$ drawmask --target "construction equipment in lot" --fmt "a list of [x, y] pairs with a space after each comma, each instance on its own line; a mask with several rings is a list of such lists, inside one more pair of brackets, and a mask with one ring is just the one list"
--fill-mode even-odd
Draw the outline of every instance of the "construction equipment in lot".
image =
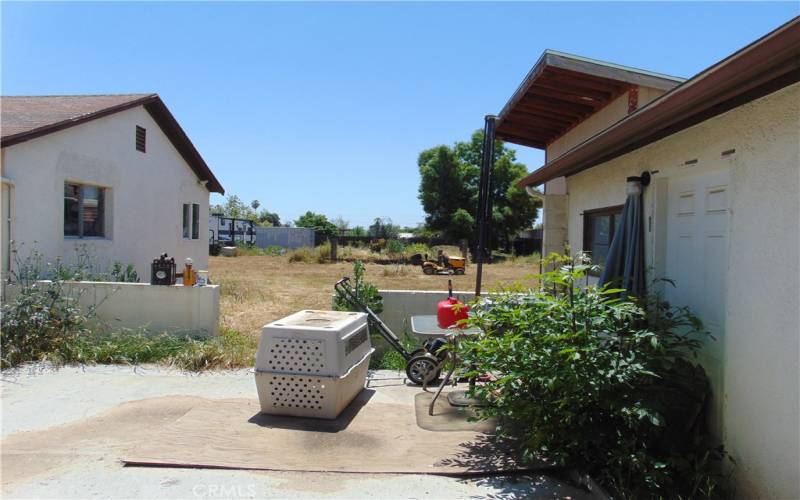
[[439, 250], [436, 260], [427, 259], [427, 254], [421, 265], [424, 274], [429, 275], [442, 274], [447, 275], [452, 274], [461, 275], [465, 274], [466, 264], [466, 259], [461, 257], [451, 257], [443, 253], [443, 251]]

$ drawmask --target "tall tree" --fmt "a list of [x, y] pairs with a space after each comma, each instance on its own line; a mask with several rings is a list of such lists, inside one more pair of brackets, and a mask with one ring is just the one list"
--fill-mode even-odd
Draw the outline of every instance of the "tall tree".
[[[426, 213], [426, 224], [430, 229], [441, 232], [445, 237], [454, 241], [471, 237], [474, 232], [478, 200], [478, 186], [483, 155], [483, 131], [479, 130], [472, 134], [470, 140], [457, 142], [452, 147], [438, 146], [424, 151], [419, 155], [418, 164], [421, 178], [419, 192], [419, 198]], [[538, 213], [538, 202], [516, 187], [516, 182], [528, 172], [524, 164], [517, 162], [515, 152], [505, 146], [502, 141], [495, 141], [495, 148], [492, 192], [493, 221], [490, 241], [493, 246], [503, 243], [508, 249], [518, 231], [532, 227]]]
[[329, 221], [325, 215], [319, 214], [309, 211], [308, 211], [295, 221], [295, 226], [298, 227], [312, 228], [330, 238], [336, 235], [337, 231], [336, 225]]
[[389, 239], [397, 238], [399, 232], [399, 228], [397, 225], [393, 224], [391, 218], [381, 218], [379, 217], [374, 220], [373, 224], [368, 227], [368, 235], [371, 237]]

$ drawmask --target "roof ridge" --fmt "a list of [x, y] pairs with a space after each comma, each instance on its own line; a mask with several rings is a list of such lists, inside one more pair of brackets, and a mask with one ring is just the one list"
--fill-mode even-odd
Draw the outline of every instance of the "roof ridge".
[[13, 97], [33, 98], [40, 97], [110, 97], [133, 96], [142, 97], [159, 95], [155, 92], [145, 92], [143, 93], [125, 93], [103, 94], [42, 94], [20, 95], [0, 95], [0, 98]]

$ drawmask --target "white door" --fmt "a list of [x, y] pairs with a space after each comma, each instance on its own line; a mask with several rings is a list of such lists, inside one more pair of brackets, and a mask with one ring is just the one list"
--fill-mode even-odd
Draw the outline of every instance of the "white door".
[[723, 169], [677, 175], [669, 179], [668, 194], [666, 261], [665, 277], [674, 280], [675, 286], [665, 285], [665, 298], [674, 306], [687, 306], [702, 321], [704, 326], [716, 339], [707, 343], [700, 360], [707, 371], [715, 393], [711, 422], [718, 429], [723, 391], [722, 366], [724, 349], [725, 289], [728, 258], [729, 230], [729, 170]]

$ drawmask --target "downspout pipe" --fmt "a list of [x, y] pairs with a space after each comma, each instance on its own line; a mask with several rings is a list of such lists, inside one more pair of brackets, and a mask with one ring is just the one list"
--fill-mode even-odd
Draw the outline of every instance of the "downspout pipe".
[[479, 187], [479, 196], [476, 216], [477, 228], [477, 238], [476, 261], [477, 266], [475, 296], [480, 296], [482, 281], [482, 269], [491, 220], [491, 195], [492, 175], [494, 164], [494, 147], [495, 139], [496, 115], [485, 115], [483, 154]]

